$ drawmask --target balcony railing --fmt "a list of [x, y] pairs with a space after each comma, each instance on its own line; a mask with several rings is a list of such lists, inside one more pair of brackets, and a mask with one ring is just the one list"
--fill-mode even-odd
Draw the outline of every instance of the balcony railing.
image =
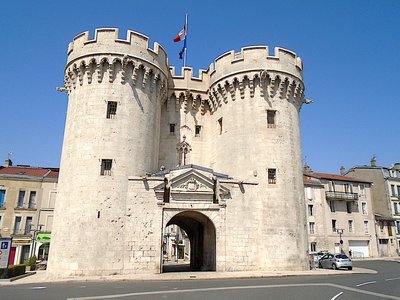
[[14, 231], [13, 229], [11, 233], [12, 235], [16, 235], [20, 236], [21, 235], [26, 236], [30, 236], [32, 235], [30, 231], [31, 230], [25, 229], [14, 229]]
[[327, 191], [326, 194], [326, 198], [332, 200], [338, 200], [353, 201], [357, 201], [358, 199], [358, 194], [356, 193], [341, 192], [331, 191]]

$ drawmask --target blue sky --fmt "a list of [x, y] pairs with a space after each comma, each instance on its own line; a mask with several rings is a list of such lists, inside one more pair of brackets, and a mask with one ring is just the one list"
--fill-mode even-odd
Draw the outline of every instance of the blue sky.
[[365, 1], [207, 1], [75, 1], [20, 1], [16, 0], [3, 2], [0, 14], [0, 55], [2, 62], [0, 73], [0, 102], [1, 106], [0, 159], [5, 160], [11, 151], [14, 163], [58, 167], [60, 160], [67, 102], [66, 94], [56, 92], [55, 87], [63, 85], [63, 72], [67, 57], [67, 46], [74, 36], [84, 31], [90, 31], [93, 36], [94, 28], [111, 27], [120, 28], [120, 35], [124, 37], [128, 28], [149, 36], [152, 42], [157, 41], [167, 50], [171, 66], [181, 67], [182, 63], [178, 58], [181, 45], [171, 41], [183, 26], [185, 13], [189, 13], [188, 65], [197, 69], [206, 69], [215, 58], [226, 51], [252, 45], [267, 45], [272, 49], [277, 46], [289, 49], [297, 53], [303, 60], [306, 97], [314, 100], [314, 104], [303, 106], [301, 113], [303, 156], [315, 171], [337, 173], [341, 165], [349, 168], [354, 165], [367, 164], [373, 154], [377, 155], [378, 164], [388, 166], [400, 159], [399, 109], [398, 74], [400, 70], [400, 0]]

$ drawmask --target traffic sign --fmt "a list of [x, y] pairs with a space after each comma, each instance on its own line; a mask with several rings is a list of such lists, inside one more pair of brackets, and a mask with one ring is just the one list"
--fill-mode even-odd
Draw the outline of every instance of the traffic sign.
[[8, 268], [8, 264], [12, 240], [11, 238], [0, 238], [0, 250], [1, 248], [0, 255], [0, 268]]

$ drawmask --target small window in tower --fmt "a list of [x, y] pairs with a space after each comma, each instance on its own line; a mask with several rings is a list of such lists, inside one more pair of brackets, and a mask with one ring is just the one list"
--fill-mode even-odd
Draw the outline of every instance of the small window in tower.
[[222, 134], [223, 126], [223, 121], [222, 117], [219, 119], [218, 120], [219, 130], [219, 134]]
[[101, 168], [101, 175], [111, 175], [112, 161], [111, 159], [102, 159]]
[[268, 183], [271, 184], [276, 184], [276, 169], [268, 169]]
[[170, 123], [169, 126], [169, 133], [172, 135], [176, 134], [175, 133], [175, 124], [174, 123]]
[[196, 125], [195, 128], [195, 135], [196, 137], [200, 137], [202, 126], [198, 125]]
[[107, 116], [106, 114], [107, 119], [111, 119], [115, 118], [116, 114], [117, 106], [117, 102], [113, 101], [108, 101], [107, 104]]
[[274, 110], [267, 110], [267, 127], [270, 128], [275, 128], [276, 126], [276, 119], [275, 121], [276, 115], [276, 111]]

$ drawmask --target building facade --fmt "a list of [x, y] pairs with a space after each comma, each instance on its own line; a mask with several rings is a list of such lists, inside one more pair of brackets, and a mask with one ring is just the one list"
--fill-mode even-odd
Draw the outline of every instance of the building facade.
[[9, 262], [11, 265], [24, 263], [26, 259], [34, 255], [39, 259], [43, 260], [47, 260], [48, 253], [53, 221], [53, 213], [56, 197], [57, 189], [58, 169], [54, 168], [45, 168], [25, 166], [12, 166], [11, 160], [6, 160], [5, 167], [0, 167], [0, 237], [13, 238]]
[[393, 164], [390, 168], [378, 166], [375, 157], [372, 157], [370, 165], [355, 166], [346, 171], [346, 175], [356, 178], [373, 182], [372, 190], [373, 196], [373, 210], [375, 218], [375, 223], [379, 252], [380, 256], [393, 256], [400, 255], [400, 168], [400, 163]]
[[302, 78], [302, 61], [296, 54], [286, 49], [276, 48], [273, 56], [265, 46], [246, 47], [239, 52], [230, 51], [218, 57], [205, 72], [201, 69], [197, 78], [191, 68], [183, 68], [180, 76], [168, 64], [167, 54], [159, 44], [150, 49], [147, 37], [129, 30], [126, 39], [119, 39], [117, 29], [97, 29], [92, 40], [87, 32], [76, 36], [68, 48], [68, 59], [65, 71], [65, 87], [60, 89], [68, 94], [68, 108], [62, 154], [58, 195], [48, 270], [49, 275], [61, 277], [69, 276], [132, 273], [159, 273], [162, 269], [162, 249], [166, 226], [177, 225], [186, 232], [190, 241], [190, 264], [192, 270], [238, 271], [243, 270], [295, 270], [307, 268], [307, 236], [302, 174], [299, 113], [304, 100], [304, 84]]
[[306, 205], [308, 219], [309, 249], [312, 252], [317, 251], [342, 252], [357, 258], [373, 257], [378, 256], [375, 232], [374, 217], [372, 208], [371, 191], [371, 184], [370, 182], [338, 175], [313, 172], [307, 167], [304, 177]]

